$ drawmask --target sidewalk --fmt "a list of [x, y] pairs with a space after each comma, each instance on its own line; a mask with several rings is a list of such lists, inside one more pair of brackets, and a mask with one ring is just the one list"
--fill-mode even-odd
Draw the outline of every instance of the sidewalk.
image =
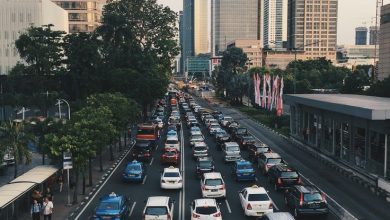
[[[124, 140], [122, 140], [122, 150], [120, 153], [117, 145], [113, 148], [114, 156], [114, 161], [110, 161], [109, 146], [103, 152], [103, 170], [101, 173], [99, 162], [99, 156], [92, 160], [92, 186], [88, 186], [88, 171], [86, 174], [86, 185], [85, 195], [82, 195], [82, 175], [79, 176], [79, 186], [78, 203], [67, 206], [68, 201], [67, 192], [68, 194], [67, 188], [68, 189], [66, 172], [64, 172], [64, 181], [63, 188], [62, 192], [59, 192], [59, 185], [55, 182], [53, 189], [53, 203], [54, 205], [53, 220], [58, 220], [69, 219], [71, 213], [77, 212], [87, 197], [91, 196], [93, 191], [97, 188], [96, 185], [107, 175], [106, 173], [111, 171], [112, 164], [123, 154], [127, 152], [127, 150], [131, 145], [131, 140], [127, 139], [127, 145], [128, 146], [124, 147]], [[30, 213], [22, 213], [18, 219], [31, 219]], [[72, 187], [70, 193], [71, 203], [73, 199], [73, 189]]]

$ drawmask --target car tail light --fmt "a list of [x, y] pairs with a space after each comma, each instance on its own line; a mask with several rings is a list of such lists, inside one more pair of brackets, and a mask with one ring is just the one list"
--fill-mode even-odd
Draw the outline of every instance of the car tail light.
[[273, 165], [268, 164], [266, 164], [266, 168], [269, 168]]
[[193, 213], [192, 216], [194, 218], [199, 218], [201, 216], [196, 214], [197, 213]]
[[247, 210], [252, 210], [252, 208], [251, 204], [248, 203], [247, 208], [246, 206]]
[[303, 194], [301, 192], [300, 197], [300, 201], [299, 205], [302, 206], [303, 204]]
[[215, 214], [214, 213], [213, 217], [220, 217], [221, 215], [221, 213], [219, 212]]
[[205, 186], [201, 186], [201, 188], [203, 191], [206, 190]]
[[323, 202], [327, 203], [326, 196], [323, 192], [321, 195], [322, 195]]
[[221, 188], [223, 191], [225, 188], [225, 184], [223, 184]]
[[272, 201], [269, 205], [269, 209], [273, 209], [273, 204]]
[[277, 184], [281, 185], [282, 183], [282, 182], [281, 178], [278, 178], [277, 180]]
[[298, 177], [297, 183], [300, 184], [302, 184], [301, 177]]
[[168, 155], [163, 154], [162, 157], [163, 158], [165, 159], [167, 156]]

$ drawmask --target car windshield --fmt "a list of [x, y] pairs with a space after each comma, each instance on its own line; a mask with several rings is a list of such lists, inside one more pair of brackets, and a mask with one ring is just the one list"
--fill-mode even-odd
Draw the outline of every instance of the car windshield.
[[198, 146], [194, 148], [194, 151], [206, 151], [207, 149], [207, 147], [202, 146]]
[[205, 184], [205, 185], [210, 186], [215, 186], [222, 185], [223, 183], [222, 179], [206, 179]]
[[180, 177], [180, 173], [176, 172], [165, 172], [164, 175], [164, 177]]
[[281, 163], [282, 159], [280, 158], [269, 158], [267, 161], [267, 163], [272, 164], [277, 164]]
[[154, 135], [154, 130], [152, 129], [141, 129], [139, 128], [137, 132], [137, 134], [142, 135]]
[[204, 168], [206, 168], [207, 166], [207, 168], [212, 166], [212, 162], [210, 161], [200, 161], [199, 163], [199, 167]]
[[248, 201], [268, 201], [270, 200], [267, 194], [249, 194], [248, 197]]
[[239, 147], [235, 146], [228, 146], [227, 148], [226, 146], [226, 151], [239, 151]]
[[174, 151], [167, 151], [166, 150], [165, 155], [170, 156], [172, 156], [176, 154], [176, 152]]
[[126, 169], [126, 171], [138, 171], [142, 170], [140, 165], [128, 165]]
[[174, 131], [172, 130], [168, 132], [167, 135], [168, 136], [177, 136], [177, 133]]
[[217, 130], [216, 134], [219, 135], [224, 135], [225, 133], [225, 131], [221, 130]]
[[262, 152], [260, 153], [266, 152], [270, 149], [267, 147], [259, 147], [258, 149], [257, 147], [257, 152]]
[[191, 139], [194, 139], [199, 140], [204, 138], [200, 135], [193, 135]]
[[298, 177], [298, 173], [294, 171], [285, 171], [287, 172], [282, 172], [281, 175], [282, 178], [296, 178]]
[[238, 170], [243, 169], [252, 169], [252, 166], [249, 164], [243, 164], [241, 165], [237, 165], [237, 169], [240, 169]]
[[166, 144], [178, 144], [178, 141], [176, 140], [168, 140], [167, 139]]
[[308, 193], [304, 194], [304, 201], [309, 202], [318, 201], [322, 201], [322, 197], [320, 193]]
[[245, 136], [244, 139], [246, 141], [251, 141], [255, 139], [251, 136]]
[[167, 212], [167, 208], [165, 207], [147, 207], [145, 211], [145, 215], [165, 215], [169, 212]]
[[193, 127], [192, 126], [191, 131], [200, 131], [200, 128], [198, 127]]
[[98, 207], [98, 209], [109, 210], [118, 210], [119, 208], [119, 204], [114, 202], [101, 202]]
[[244, 128], [239, 128], [237, 131], [237, 133], [246, 133], [247, 130]]
[[217, 125], [211, 125], [211, 128], [219, 128], [220, 126], [216, 124]]
[[198, 214], [205, 215], [209, 215], [213, 214], [217, 212], [217, 208], [213, 206], [206, 206], [202, 207], [197, 207], [195, 211]]
[[229, 117], [225, 117], [224, 120], [229, 122], [233, 121], [233, 118]]

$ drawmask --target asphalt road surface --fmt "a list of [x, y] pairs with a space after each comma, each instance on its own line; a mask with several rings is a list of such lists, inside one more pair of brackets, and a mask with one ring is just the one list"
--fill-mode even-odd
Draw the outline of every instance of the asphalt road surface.
[[[166, 165], [160, 165], [160, 157], [165, 139], [165, 131], [156, 149], [153, 153], [153, 159], [147, 165], [147, 176], [143, 183], [123, 183], [121, 178], [122, 172], [127, 162], [131, 160], [128, 156], [124, 159], [91, 201], [74, 217], [81, 220], [92, 219], [94, 209], [98, 204], [99, 198], [113, 191], [118, 194], [127, 195], [131, 199], [129, 219], [142, 219], [142, 213], [146, 199], [150, 196], [169, 196], [175, 200], [173, 220], [191, 219], [189, 203], [195, 199], [201, 198], [200, 181], [195, 175], [195, 162], [192, 158], [192, 150], [189, 146], [189, 131], [183, 122], [180, 134], [182, 145], [182, 162], [180, 166], [184, 178], [182, 190], [160, 190], [160, 173]], [[217, 109], [237, 119], [243, 126], [247, 127], [254, 136], [270, 146], [275, 151], [281, 154], [284, 159], [298, 169], [308, 181], [312, 182], [318, 186], [330, 196], [328, 200], [334, 197], [336, 203], [350, 212], [358, 219], [390, 219], [389, 206], [381, 200], [367, 193], [359, 194], [359, 190], [366, 190], [335, 172], [325, 168], [317, 161], [310, 161], [307, 155], [294, 149], [285, 148], [288, 143], [234, 110], [222, 107]], [[266, 179], [256, 168], [257, 182], [235, 182], [231, 175], [231, 165], [223, 163], [222, 152], [217, 150], [214, 139], [207, 132], [202, 125], [202, 131], [211, 154], [214, 159], [216, 171], [221, 172], [226, 183], [227, 191], [227, 198], [219, 201], [223, 219], [254, 219], [245, 217], [239, 201], [238, 191], [245, 187], [255, 184], [265, 187], [274, 203], [274, 211], [289, 211], [284, 204], [283, 193], [275, 192]], [[332, 210], [325, 219], [329, 220], [338, 219], [347, 219]], [[198, 100], [199, 105], [207, 107], [205, 102]], [[246, 159], [247, 152], [243, 151], [243, 155]]]

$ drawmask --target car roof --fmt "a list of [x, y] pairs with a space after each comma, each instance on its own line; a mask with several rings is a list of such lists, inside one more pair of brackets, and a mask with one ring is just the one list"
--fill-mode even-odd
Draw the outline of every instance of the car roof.
[[198, 157], [198, 161], [213, 161], [212, 157], [208, 156], [209, 157]]
[[178, 142], [178, 137], [174, 135], [171, 135], [167, 137], [167, 140], [177, 140]]
[[278, 164], [274, 166], [275, 168], [273, 169], [279, 169], [277, 170], [287, 172], [290, 171], [297, 171], [297, 170], [290, 166], [286, 164]]
[[238, 143], [234, 142], [225, 142], [225, 144], [224, 142], [225, 146], [239, 146]]
[[194, 147], [207, 147], [206, 143], [202, 141], [203, 142], [196, 142], [194, 145]]
[[264, 153], [263, 155], [268, 158], [281, 158], [281, 157], [278, 153], [272, 152], [268, 153]]
[[109, 195], [105, 195], [102, 197], [100, 199], [101, 202], [120, 202], [123, 198], [123, 196], [119, 195], [113, 195], [107, 194]]
[[142, 162], [136, 161], [138, 160], [134, 160], [132, 161], [127, 163], [127, 166], [132, 165], [142, 165]]
[[305, 193], [309, 193], [320, 192], [318, 188], [312, 185], [297, 185], [295, 186], [300, 192]]
[[267, 194], [266, 190], [262, 187], [256, 185], [252, 185], [254, 186], [248, 187], [245, 188], [249, 194]]
[[196, 207], [201, 206], [216, 206], [216, 204], [217, 204], [215, 199], [196, 199], [195, 201], [194, 199], [195, 205]]
[[251, 165], [251, 162], [244, 160], [239, 160], [235, 162], [237, 165], [247, 165], [247, 164]]
[[203, 174], [205, 179], [212, 179], [221, 178], [222, 180], [222, 176], [221, 173], [217, 172], [208, 172], [210, 173], [205, 173]]
[[171, 166], [167, 168], [164, 168], [164, 172], [180, 172], [179, 168], [178, 168]]
[[163, 206], [168, 204], [169, 198], [170, 197], [162, 196], [153, 196], [148, 198], [147, 203], [146, 205], [149, 206], [159, 206], [163, 205]]
[[294, 217], [288, 212], [276, 212], [272, 213], [269, 213], [265, 215], [267, 216], [269, 220], [294, 220]]

